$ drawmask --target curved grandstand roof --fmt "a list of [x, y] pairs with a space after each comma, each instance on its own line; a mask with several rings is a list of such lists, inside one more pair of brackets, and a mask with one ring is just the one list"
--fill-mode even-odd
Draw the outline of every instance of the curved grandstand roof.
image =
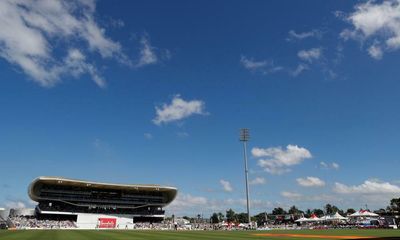
[[164, 192], [170, 197], [168, 197], [170, 201], [167, 204], [171, 202], [175, 199], [177, 192], [177, 188], [168, 186], [164, 186], [151, 184], [126, 184], [106, 183], [89, 181], [73, 179], [58, 177], [42, 176], [33, 180], [28, 189], [28, 193], [30, 198], [35, 201], [46, 200], [41, 198], [37, 193], [37, 187], [43, 184], [51, 184], [63, 186], [89, 187], [96, 189], [124, 190], [132, 190], [147, 191], [151, 192], [155, 191], [160, 192]]

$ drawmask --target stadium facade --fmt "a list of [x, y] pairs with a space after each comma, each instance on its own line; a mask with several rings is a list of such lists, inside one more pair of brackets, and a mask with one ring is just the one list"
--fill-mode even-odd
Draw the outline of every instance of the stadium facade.
[[128, 184], [119, 184], [95, 182], [71, 179], [59, 177], [37, 177], [30, 185], [28, 189], [29, 198], [38, 203], [35, 209], [36, 218], [41, 219], [64, 220], [70, 220], [76, 223], [76, 227], [84, 229], [107, 229], [112, 228], [129, 229], [133, 228], [135, 222], [159, 222], [163, 220], [165, 216], [165, 212], [163, 208], [172, 202], [175, 198], [177, 194], [177, 189], [173, 187], [156, 185]]

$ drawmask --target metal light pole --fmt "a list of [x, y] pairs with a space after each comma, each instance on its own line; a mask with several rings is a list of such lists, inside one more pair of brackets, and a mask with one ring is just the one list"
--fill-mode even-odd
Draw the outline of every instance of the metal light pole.
[[240, 141], [242, 141], [243, 142], [244, 152], [245, 173], [246, 192], [247, 205], [247, 209], [248, 223], [251, 224], [250, 214], [249, 199], [249, 195], [248, 176], [248, 172], [247, 153], [247, 141], [249, 141], [250, 137], [249, 133], [249, 129], [245, 128], [244, 128], [240, 130]]

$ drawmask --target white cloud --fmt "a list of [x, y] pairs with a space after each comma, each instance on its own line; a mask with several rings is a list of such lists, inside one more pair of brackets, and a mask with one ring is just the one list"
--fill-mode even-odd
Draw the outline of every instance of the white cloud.
[[[383, 55], [383, 47], [387, 50], [396, 50], [400, 48], [400, 0], [393, 0], [391, 1], [383, 1], [379, 2], [375, 1], [368, 1], [355, 6], [355, 11], [349, 14], [345, 19], [352, 24], [353, 29], [346, 29], [341, 32], [341, 37], [345, 39], [352, 39], [360, 41], [365, 41], [369, 39], [373, 40], [372, 44], [368, 49], [369, 54], [374, 58], [380, 60]], [[378, 45], [375, 43], [381, 39], [384, 43]]]
[[121, 28], [125, 26], [125, 24], [123, 20], [119, 19], [110, 18], [109, 25], [115, 28]]
[[311, 177], [309, 176], [305, 178], [297, 178], [296, 180], [299, 185], [305, 187], [320, 187], [325, 186], [325, 182], [317, 177]]
[[240, 61], [241, 63], [246, 69], [251, 70], [255, 70], [266, 67], [269, 63], [266, 61], [265, 60], [261, 61], [257, 61], [253, 59], [248, 59], [247, 57], [243, 56], [242, 56]]
[[307, 159], [312, 158], [311, 154], [307, 149], [300, 147], [296, 145], [288, 145], [285, 150], [280, 147], [273, 147], [264, 149], [262, 148], [256, 148], [258, 147], [252, 149], [252, 155], [257, 158], [269, 157], [265, 159], [258, 159], [258, 165], [263, 168], [267, 172], [274, 174], [281, 174], [290, 171], [290, 166], [297, 165], [304, 161], [303, 160]]
[[35, 205], [37, 204], [37, 203], [31, 200], [26, 201], [24, 200], [11, 200], [13, 201], [8, 201], [5, 203], [5, 207], [8, 209], [12, 209], [27, 208], [31, 208]]
[[321, 161], [320, 164], [320, 168], [323, 169], [331, 169], [338, 170], [340, 167], [341, 166], [337, 163], [336, 162], [328, 163]]
[[232, 192], [233, 190], [233, 188], [230, 182], [222, 179], [221, 178], [220, 183], [222, 187], [225, 192]]
[[178, 193], [177, 197], [176, 198], [168, 207], [168, 209], [176, 211], [183, 209], [197, 207], [201, 207], [208, 204], [208, 199], [202, 196], [193, 196], [190, 194]]
[[136, 66], [139, 67], [145, 66], [147, 65], [156, 64], [159, 60], [155, 52], [155, 49], [151, 44], [147, 36], [148, 35], [143, 35], [140, 42], [141, 43], [140, 56], [139, 60]]
[[[312, 195], [306, 194], [308, 195], [299, 194], [301, 193], [287, 191], [283, 191], [282, 193], [281, 191], [281, 196], [291, 201], [296, 201], [296, 205], [300, 202], [318, 202], [322, 204], [330, 203], [335, 204], [341, 203], [344, 200], [336, 195], [324, 194]], [[315, 206], [315, 204], [312, 205]], [[290, 204], [291, 205], [294, 203]]]
[[[100, 28], [94, 19], [95, 11], [95, 1], [47, 1], [43, 0], [33, 1], [7, 0], [9, 1], [0, 1], [0, 56], [10, 63], [19, 67], [36, 82], [45, 87], [50, 87], [60, 82], [63, 75], [70, 75], [77, 77], [84, 73], [89, 74], [99, 87], [104, 87], [105, 83], [94, 65], [87, 63], [85, 56], [72, 45], [77, 42], [85, 42], [90, 52], [97, 52], [104, 58], [114, 58], [121, 62], [128, 61], [126, 56], [122, 53], [120, 44], [106, 37], [104, 29]], [[66, 57], [59, 59], [54, 53], [58, 46], [64, 46], [58, 50], [67, 49]], [[59, 42], [65, 43], [67, 47], [62, 44]]]
[[[190, 194], [179, 193], [177, 197], [171, 204], [166, 207], [166, 212], [173, 214], [188, 215], [192, 215], [200, 213], [204, 213], [204, 216], [208, 215], [214, 212], [221, 212], [225, 213], [226, 210], [230, 208], [237, 212], [245, 211], [246, 199], [235, 199], [231, 198], [225, 199], [209, 199], [203, 196], [194, 196]], [[273, 207], [273, 204], [269, 201], [257, 199], [251, 199], [250, 203], [252, 210], [258, 212]]]
[[329, 167], [328, 164], [322, 161], [320, 163], [321, 168], [327, 169]]
[[346, 194], [368, 194], [366, 195], [373, 194], [400, 194], [400, 187], [396, 185], [394, 185], [388, 182], [381, 182], [375, 179], [371, 179], [373, 180], [367, 180], [363, 183], [359, 185], [355, 185], [351, 186], [336, 182], [333, 190], [337, 193]]
[[256, 177], [256, 178], [250, 181], [249, 184], [254, 185], [261, 185], [266, 183], [266, 182], [265, 178], [261, 177]]
[[21, 202], [8, 202], [7, 204], [6, 202], [6, 207], [10, 209], [26, 208], [24, 207], [26, 207], [25, 203]]
[[349, 185], [337, 182], [334, 184], [333, 191], [338, 196], [342, 195], [344, 198], [343, 202], [347, 202], [347, 206], [356, 206], [361, 203], [363, 204], [367, 203], [371, 209], [385, 208], [389, 200], [393, 198], [398, 198], [400, 194], [400, 186], [393, 183], [385, 182], [378, 179], [369, 179], [358, 185]]
[[69, 49], [68, 55], [64, 61], [65, 64], [63, 68], [60, 68], [60, 72], [61, 71], [66, 74], [67, 73], [66, 71], [76, 78], [83, 74], [87, 73], [88, 74], [92, 77], [92, 79], [98, 86], [103, 88], [106, 87], [106, 83], [104, 79], [99, 75], [98, 71], [95, 66], [86, 62], [86, 58], [79, 49]]
[[291, 71], [291, 73], [290, 74], [295, 77], [299, 75], [306, 70], [310, 69], [309, 68], [308, 65], [304, 64], [305, 63], [300, 63], [295, 70]]
[[381, 46], [377, 45], [379, 44], [375, 44], [373, 45], [368, 48], [368, 52], [371, 57], [377, 60], [378, 60], [382, 59], [383, 55], [383, 51], [381, 47]]
[[322, 55], [322, 49], [320, 48], [313, 48], [306, 50], [302, 50], [297, 53], [298, 57], [303, 60], [309, 62], [313, 62], [311, 61], [318, 60]]
[[267, 74], [277, 72], [283, 70], [283, 67], [279, 66], [275, 66], [274, 62], [271, 60], [266, 61], [268, 60], [257, 61], [252, 58], [248, 58], [244, 56], [241, 56], [240, 62], [244, 68], [253, 72], [260, 72], [264, 74]]
[[285, 40], [289, 41], [294, 40], [302, 40], [308, 38], [316, 37], [317, 38], [321, 38], [322, 36], [322, 35], [321, 31], [317, 30], [318, 29], [314, 29], [308, 32], [303, 32], [297, 33], [293, 30], [290, 30], [288, 33], [289, 37]]
[[156, 117], [152, 120], [156, 125], [160, 125], [163, 123], [168, 123], [184, 119], [193, 115], [196, 114], [204, 115], [207, 114], [204, 109], [205, 109], [205, 105], [203, 101], [197, 100], [186, 101], [179, 96], [181, 95], [175, 95], [172, 100], [171, 104], [164, 104], [160, 107], [156, 107]]
[[337, 163], [333, 162], [332, 164], [332, 168], [338, 170], [340, 167], [341, 166]]
[[282, 191], [284, 192], [281, 192], [281, 196], [282, 196], [289, 199], [299, 199], [303, 196], [301, 194], [293, 192], [286, 191]]

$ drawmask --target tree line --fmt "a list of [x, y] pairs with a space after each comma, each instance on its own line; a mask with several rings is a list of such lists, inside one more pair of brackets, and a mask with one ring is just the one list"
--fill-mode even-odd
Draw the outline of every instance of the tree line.
[[[357, 211], [351, 207], [346, 210], [340, 209], [336, 206], [331, 204], [326, 204], [323, 209], [315, 208], [317, 209], [308, 209], [304, 211], [299, 209], [294, 205], [287, 210], [280, 207], [274, 208], [271, 213], [263, 212], [259, 213], [251, 217], [251, 220], [260, 223], [264, 222], [268, 219], [273, 219], [277, 216], [288, 215], [303, 216], [309, 218], [313, 213], [318, 217], [325, 215], [331, 215], [337, 213], [343, 216], [349, 215], [354, 213]], [[227, 222], [238, 223], [245, 223], [248, 221], [247, 217], [247, 213], [236, 213], [231, 209], [226, 211], [225, 215], [221, 212], [216, 213], [215, 211], [210, 218], [211, 223], [219, 223], [223, 221]], [[398, 215], [400, 211], [400, 198], [395, 198], [390, 201], [390, 205], [386, 207], [386, 209], [381, 208], [372, 212], [382, 215]]]

